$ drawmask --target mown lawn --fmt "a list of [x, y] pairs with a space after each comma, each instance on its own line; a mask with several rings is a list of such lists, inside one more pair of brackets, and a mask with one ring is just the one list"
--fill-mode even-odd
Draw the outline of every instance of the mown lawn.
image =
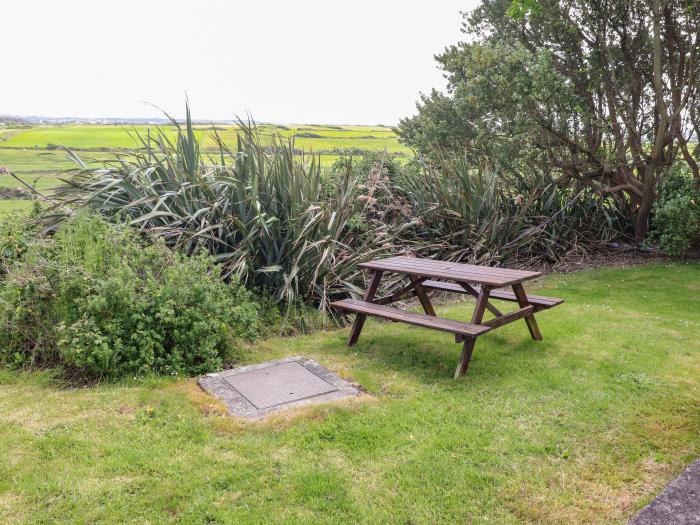
[[[532, 342], [523, 323], [513, 324], [480, 338], [467, 377], [451, 380], [459, 348], [448, 335], [395, 324], [369, 323], [356, 348], [345, 348], [347, 329], [294, 338], [266, 340], [251, 348], [248, 362], [299, 354], [311, 357], [365, 386], [370, 394], [364, 400], [284, 414], [263, 423], [246, 423], [222, 416], [220, 407], [200, 392], [192, 380], [142, 380], [84, 388], [62, 387], [47, 373], [0, 372], [0, 523], [445, 523], [624, 523], [700, 452], [700, 264], [681, 263], [548, 276], [540, 293], [564, 297], [567, 303], [538, 317], [546, 341]], [[467, 316], [470, 303], [458, 303], [443, 310], [457, 319]]]

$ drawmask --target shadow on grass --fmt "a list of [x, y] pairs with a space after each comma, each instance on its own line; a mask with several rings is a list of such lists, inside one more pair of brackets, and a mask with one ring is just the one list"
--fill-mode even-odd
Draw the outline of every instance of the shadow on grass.
[[492, 333], [478, 338], [467, 376], [455, 382], [453, 377], [462, 348], [462, 343], [456, 343], [451, 335], [404, 327], [405, 333], [396, 334], [372, 333], [371, 329], [364, 333], [356, 345], [349, 349], [345, 344], [346, 332], [340, 332], [338, 337], [332, 339], [323, 347], [321, 351], [341, 354], [351, 352], [372, 363], [375, 367], [388, 373], [398, 372], [403, 375], [410, 375], [412, 379], [424, 383], [433, 384], [437, 382], [458, 385], [473, 376], [486, 376], [500, 381], [524, 372], [533, 372], [542, 366], [541, 360], [557, 347], [554, 343], [532, 341], [525, 329], [521, 341], [515, 342], [504, 334]]

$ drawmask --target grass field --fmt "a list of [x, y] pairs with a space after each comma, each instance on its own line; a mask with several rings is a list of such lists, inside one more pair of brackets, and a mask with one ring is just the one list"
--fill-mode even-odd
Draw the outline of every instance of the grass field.
[[4, 213], [17, 212], [25, 212], [30, 210], [32, 205], [32, 201], [28, 200], [8, 200], [0, 199], [0, 214]]
[[[222, 416], [221, 408], [198, 389], [193, 380], [145, 380], [78, 388], [62, 385], [48, 373], [0, 372], [0, 523], [42, 523], [434, 523], [624, 523], [700, 452], [700, 305], [699, 264], [660, 264], [624, 269], [591, 271], [546, 277], [540, 293], [565, 298], [565, 304], [538, 316], [545, 341], [533, 343], [521, 321], [479, 338], [468, 376], [456, 381], [451, 378], [459, 348], [448, 335], [397, 324], [369, 322], [356, 348], [345, 347], [346, 329], [295, 338], [266, 340], [250, 348], [249, 362], [295, 355], [309, 356], [363, 385], [370, 392], [364, 401], [298, 410], [261, 423], [246, 423]], [[459, 303], [442, 309], [450, 318], [468, 318], [471, 304]]]
[[[18, 149], [3, 147], [0, 142], [0, 165], [4, 166], [18, 174], [55, 174], [76, 167], [75, 163], [67, 157], [66, 153], [62, 150], [32, 149], [34, 148]], [[79, 151], [80, 157], [89, 165], [97, 166], [103, 159], [114, 157], [107, 152]]]
[[[98, 148], [123, 149], [138, 147], [137, 133], [145, 137], [149, 131], [154, 132], [154, 126], [136, 126], [73, 125], [69, 126], [38, 127], [24, 130], [19, 130], [0, 143], [0, 147], [17, 148], [46, 148], [56, 144], [75, 149], [94, 149]], [[295, 136], [298, 147], [319, 152], [337, 149], [366, 149], [380, 151], [386, 150], [395, 153], [408, 153], [408, 149], [400, 144], [391, 129], [369, 126], [334, 127], [305, 125], [284, 127], [265, 125], [259, 125], [259, 131], [264, 135], [278, 134], [287, 137]], [[216, 148], [211, 126], [198, 126], [196, 132], [204, 150]], [[236, 128], [231, 126], [225, 127], [217, 126], [216, 130], [225, 141], [235, 141]], [[175, 135], [174, 127], [164, 126], [160, 128], [172, 139]]]
[[[57, 173], [76, 167], [57, 146], [61, 145], [75, 150], [89, 166], [99, 166], [101, 161], [114, 155], [101, 150], [125, 150], [138, 147], [137, 134], [147, 136], [148, 132], [154, 132], [154, 126], [78, 125], [65, 125], [14, 129], [0, 128], [0, 165], [29, 180], [40, 175], [42, 190], [52, 186]], [[406, 156], [410, 150], [399, 143], [391, 128], [378, 126], [330, 126], [308, 125], [282, 126], [259, 124], [259, 132], [266, 136], [280, 135], [284, 137], [295, 137], [295, 143], [298, 148], [320, 154], [322, 165], [329, 166], [336, 160], [340, 150], [360, 150], [383, 151]], [[201, 142], [204, 153], [215, 150], [216, 144], [212, 126], [197, 126], [196, 132]], [[216, 131], [224, 141], [235, 144], [236, 128], [231, 126], [216, 126]], [[0, 187], [14, 187], [17, 182], [6, 177], [0, 177]], [[9, 208], [23, 208], [22, 204], [12, 204], [0, 201], [0, 212]], [[162, 126], [162, 130], [172, 139], [175, 135], [173, 126]]]

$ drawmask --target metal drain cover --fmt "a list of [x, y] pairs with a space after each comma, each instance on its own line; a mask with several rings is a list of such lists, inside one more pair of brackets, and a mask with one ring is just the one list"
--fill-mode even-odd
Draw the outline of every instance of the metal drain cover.
[[225, 381], [242, 395], [258, 409], [262, 409], [323, 394], [338, 390], [333, 386], [297, 362], [292, 362], [267, 367], [226, 377]]
[[312, 360], [298, 356], [290, 358], [253, 365], [206, 375], [199, 380], [199, 385], [206, 391], [223, 401], [232, 415], [259, 418], [272, 411], [304, 404], [326, 402], [346, 397], [359, 395], [360, 391], [355, 386], [341, 379], [324, 367]]

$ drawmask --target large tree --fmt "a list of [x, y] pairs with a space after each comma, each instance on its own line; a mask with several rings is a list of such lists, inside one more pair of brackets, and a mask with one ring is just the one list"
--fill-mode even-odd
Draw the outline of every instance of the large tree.
[[700, 148], [693, 148], [692, 140], [700, 136], [700, 0], [484, 0], [477, 9], [464, 15], [463, 29], [469, 40], [446, 49], [437, 59], [448, 79], [448, 94], [433, 92], [418, 103], [418, 115], [402, 120], [398, 130], [402, 140], [426, 154], [458, 149], [481, 161], [516, 164], [558, 172], [560, 184], [579, 182], [625, 199], [635, 214], [636, 237], [641, 241], [648, 232], [650, 212], [666, 167], [677, 161], [684, 162], [700, 182]]

